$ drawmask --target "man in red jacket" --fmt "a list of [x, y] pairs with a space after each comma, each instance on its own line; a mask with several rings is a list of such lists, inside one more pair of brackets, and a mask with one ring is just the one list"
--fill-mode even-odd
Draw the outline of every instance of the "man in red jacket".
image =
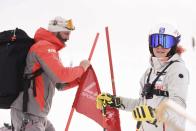
[[11, 117], [12, 121], [15, 131], [55, 131], [54, 127], [48, 119], [47, 121], [47, 116], [50, 110], [53, 96], [55, 92], [55, 86], [59, 90], [63, 90], [78, 85], [77, 79], [79, 79], [89, 66], [90, 62], [86, 60], [81, 61], [80, 65], [75, 67], [64, 67], [59, 58], [58, 51], [67, 45], [64, 43], [69, 40], [70, 32], [75, 29], [71, 20], [66, 20], [60, 17], [57, 17], [49, 22], [48, 30], [43, 28], [39, 28], [36, 32], [34, 37], [35, 43], [30, 49], [26, 61], [25, 75], [26, 74], [32, 73], [41, 68], [43, 71], [41, 75], [37, 76], [33, 82], [28, 90], [28, 98], [27, 111], [23, 112], [24, 111], [23, 104], [23, 92], [21, 92], [17, 98], [13, 103], [11, 109]]

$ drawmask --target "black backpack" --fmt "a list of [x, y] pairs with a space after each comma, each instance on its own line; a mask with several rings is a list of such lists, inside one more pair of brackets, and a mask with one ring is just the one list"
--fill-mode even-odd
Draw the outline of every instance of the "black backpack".
[[34, 41], [33, 39], [29, 37], [25, 31], [17, 28], [13, 30], [9, 30], [1, 32], [0, 33], [0, 109], [9, 109], [11, 104], [15, 100], [18, 95], [20, 91], [24, 90], [23, 83], [23, 75], [26, 62], [26, 57], [29, 50], [32, 45], [33, 45]]

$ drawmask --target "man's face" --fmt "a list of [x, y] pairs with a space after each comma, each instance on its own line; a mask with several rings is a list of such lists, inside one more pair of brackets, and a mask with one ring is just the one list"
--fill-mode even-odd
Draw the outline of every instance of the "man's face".
[[57, 34], [57, 38], [63, 43], [65, 43], [68, 39], [69, 41], [70, 32], [66, 31], [62, 31], [64, 32], [58, 32]]

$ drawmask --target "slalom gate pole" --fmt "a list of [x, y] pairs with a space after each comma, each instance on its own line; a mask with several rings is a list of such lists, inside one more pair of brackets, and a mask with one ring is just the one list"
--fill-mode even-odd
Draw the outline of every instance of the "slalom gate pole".
[[108, 27], [105, 27], [106, 35], [107, 44], [108, 52], [109, 61], [110, 67], [111, 79], [112, 85], [113, 95], [116, 95], [116, 91], [114, 78], [113, 65], [112, 60], [111, 49], [110, 45], [109, 32]]
[[93, 43], [93, 46], [92, 46], [90, 54], [88, 60], [91, 61], [92, 56], [94, 52], [94, 50], [96, 46], [97, 41], [99, 37], [99, 33], [97, 33]]
[[[107, 44], [108, 54], [109, 59], [110, 71], [111, 76], [112, 88], [113, 94], [116, 95], [115, 83], [114, 79], [113, 66], [112, 61], [111, 50], [110, 43], [109, 34], [108, 27], [105, 27], [106, 37]], [[105, 118], [106, 113], [106, 109], [104, 106], [102, 113], [103, 111], [103, 117]], [[106, 128], [103, 128], [103, 131], [106, 131]], [[105, 122], [105, 121], [103, 118], [104, 122]]]
[[[93, 55], [94, 51], [94, 50], [96, 46], [97, 41], [99, 36], [99, 33], [97, 33], [93, 43], [93, 46], [92, 46], [90, 54], [88, 59], [90, 62]], [[68, 131], [71, 121], [74, 111], [74, 107], [73, 104], [69, 115], [69, 116], [66, 126], [65, 131]], [[74, 100], [75, 102], [76, 97]]]

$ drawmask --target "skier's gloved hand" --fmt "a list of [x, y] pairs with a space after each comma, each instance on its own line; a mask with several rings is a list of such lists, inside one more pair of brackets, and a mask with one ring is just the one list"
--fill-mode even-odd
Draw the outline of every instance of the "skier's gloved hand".
[[114, 95], [112, 95], [108, 93], [102, 93], [98, 95], [96, 99], [96, 105], [97, 109], [102, 109], [104, 107], [108, 106], [116, 108], [120, 108], [121, 106], [125, 107], [124, 106], [121, 102], [119, 97], [117, 97]]
[[112, 103], [112, 96], [111, 95], [107, 93], [108, 94], [104, 93], [102, 93], [98, 95], [96, 99], [96, 108], [99, 109], [103, 109], [101, 108], [105, 107], [110, 103]]
[[141, 105], [136, 107], [135, 108], [132, 112], [133, 118], [138, 121], [142, 122], [144, 121], [154, 125], [157, 127], [156, 122], [157, 124], [156, 114], [155, 109], [149, 106], [145, 105]]

